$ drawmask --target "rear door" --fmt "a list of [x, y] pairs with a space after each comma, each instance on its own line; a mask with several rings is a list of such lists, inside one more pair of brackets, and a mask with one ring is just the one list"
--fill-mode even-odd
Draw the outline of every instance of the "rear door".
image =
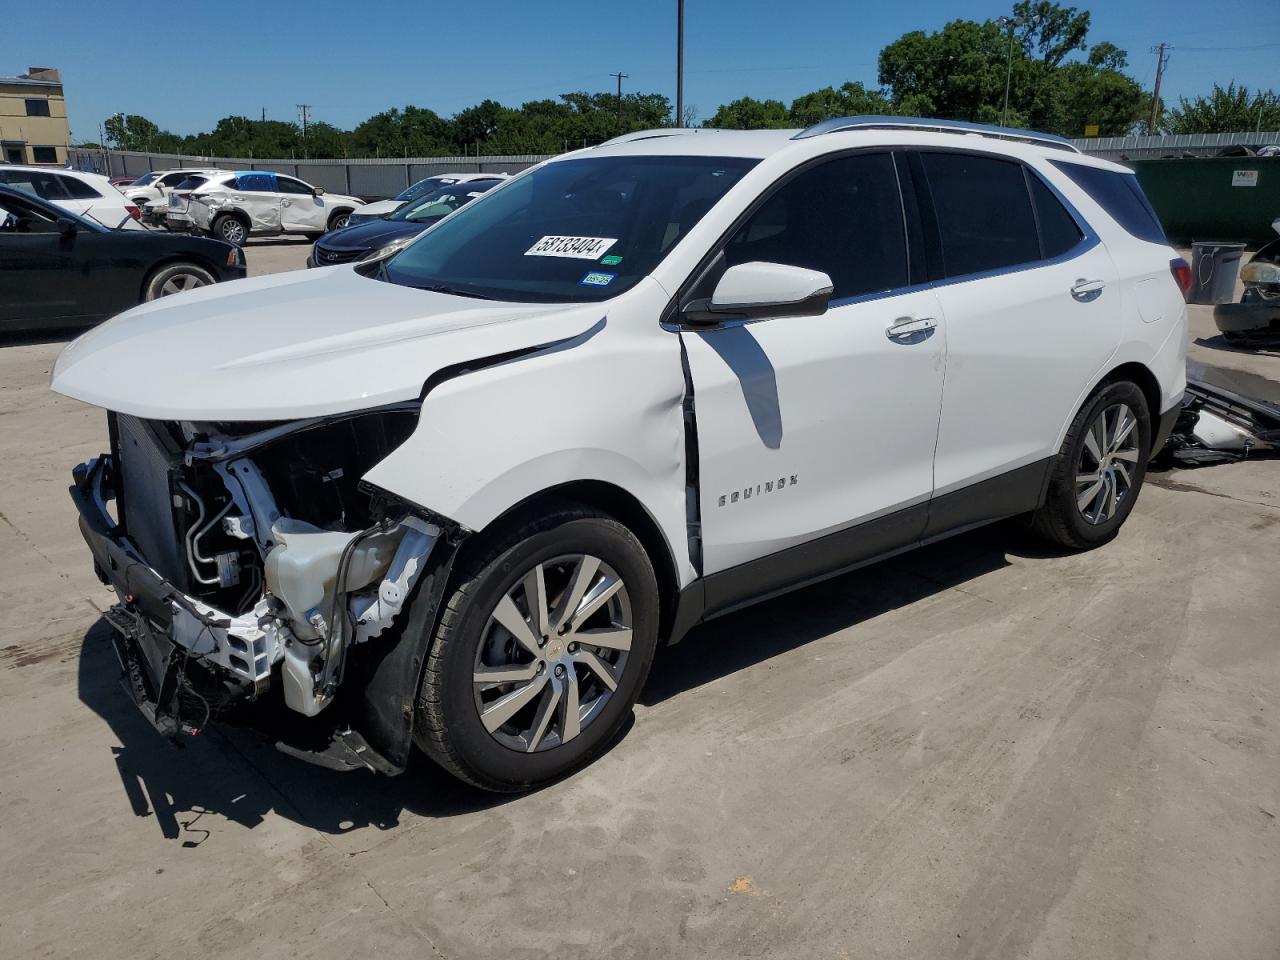
[[[917, 539], [924, 525], [925, 507], [933, 488], [932, 464], [942, 390], [945, 339], [935, 294], [925, 286], [914, 286], [895, 161], [890, 153], [860, 153], [825, 160], [797, 172], [773, 191], [725, 245], [720, 270], [741, 262], [764, 261], [824, 270], [833, 280], [834, 295], [824, 316], [783, 317], [682, 332], [693, 390], [697, 434], [703, 562], [709, 606], [718, 609]], [[895, 335], [893, 328], [909, 320], [925, 328], [913, 336]]]
[[[1022, 478], [1027, 482], [1000, 488], [991, 515], [1009, 514], [1032, 507], [1039, 496], [1044, 461], [1056, 452], [1060, 431], [1119, 342], [1121, 327], [1115, 269], [1107, 252], [1081, 216], [1031, 168], [1005, 157], [961, 151], [922, 151], [912, 155], [912, 168], [929, 234], [936, 288], [947, 327], [948, 353], [935, 467], [938, 497], [991, 478]], [[931, 519], [931, 527], [948, 525], [946, 516]], [[975, 514], [961, 519], [973, 521], [989, 518]]]
[[238, 173], [231, 198], [234, 205], [249, 216], [252, 233], [280, 233], [280, 198], [276, 174], [268, 171]]

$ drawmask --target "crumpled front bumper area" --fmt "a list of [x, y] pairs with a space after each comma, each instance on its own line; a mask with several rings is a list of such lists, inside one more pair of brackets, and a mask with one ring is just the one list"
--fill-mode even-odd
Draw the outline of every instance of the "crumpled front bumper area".
[[105, 617], [115, 630], [113, 639], [130, 694], [155, 728], [167, 736], [197, 733], [213, 715], [262, 691], [278, 654], [278, 637], [263, 627], [255, 615], [236, 617], [215, 609], [183, 593], [151, 567], [132, 542], [122, 535], [107, 509], [104, 487], [112, 469], [111, 457], [103, 456], [77, 467], [70, 492], [80, 514], [79, 528], [93, 555], [95, 571], [102, 581], [115, 589], [120, 600]]
[[[313, 718], [330, 705], [341, 676], [319, 691], [308, 682], [325, 652], [332, 658], [334, 647], [300, 641], [282, 598], [268, 594], [240, 616], [220, 610], [185, 592], [157, 570], [107, 507], [117, 497], [117, 467], [112, 456], [104, 455], [76, 468], [70, 493], [78, 509], [80, 530], [92, 553], [98, 578], [114, 589], [120, 601], [105, 615], [129, 695], [158, 732], [169, 738], [196, 735], [212, 719], [256, 700], [253, 724], [275, 740], [283, 752], [338, 770], [366, 768], [389, 774], [401, 772], [407, 759], [411, 719], [399, 709], [410, 688], [397, 658], [399, 644], [370, 644], [398, 614], [440, 530], [411, 516], [389, 525], [396, 553], [374, 594], [344, 594], [351, 605], [356, 641], [376, 647], [375, 654], [396, 675], [391, 682], [376, 669], [353, 691], [344, 708], [324, 710], [324, 718], [308, 726], [302, 741], [282, 742], [283, 728], [297, 733], [297, 723], [260, 723], [256, 718], [303, 714]], [[369, 730], [373, 746], [359, 730]], [[274, 549], [288, 551], [283, 541]]]

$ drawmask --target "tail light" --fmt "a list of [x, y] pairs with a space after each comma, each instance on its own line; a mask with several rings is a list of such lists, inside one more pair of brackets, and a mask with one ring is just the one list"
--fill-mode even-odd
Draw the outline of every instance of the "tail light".
[[129, 215], [136, 221], [141, 221], [141, 212], [138, 206], [130, 204], [125, 206]]
[[1191, 268], [1185, 259], [1179, 257], [1171, 260], [1169, 265], [1171, 273], [1182, 293], [1184, 300], [1188, 298], [1191, 291], [1193, 277]]

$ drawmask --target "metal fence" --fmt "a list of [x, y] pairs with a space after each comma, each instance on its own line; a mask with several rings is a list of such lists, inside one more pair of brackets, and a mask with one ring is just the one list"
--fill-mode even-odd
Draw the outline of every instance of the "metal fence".
[[1156, 159], [1164, 157], [1197, 156], [1214, 156], [1225, 147], [1280, 144], [1280, 132], [1269, 131], [1231, 133], [1147, 136], [1081, 138], [1070, 141], [1083, 152], [1109, 160], [1135, 159]]
[[[291, 175], [327, 190], [372, 200], [390, 197], [426, 176], [453, 173], [515, 173], [547, 158], [551, 155], [306, 160], [286, 159], [218, 158], [78, 148], [68, 149], [70, 166], [114, 176], [140, 176], [152, 170], [192, 167], [243, 170], [267, 170]], [[1244, 145], [1280, 144], [1280, 132], [1257, 132], [1185, 135], [1083, 138], [1070, 141], [1082, 152], [1112, 160], [1145, 159], [1184, 155], [1213, 156], [1226, 147]]]
[[393, 196], [419, 180], [432, 175], [455, 173], [502, 173], [513, 174], [545, 159], [547, 155], [407, 158], [401, 159], [326, 159], [322, 160], [219, 158], [78, 148], [68, 150], [68, 162], [73, 167], [114, 177], [139, 176], [153, 170], [189, 168], [210, 168], [234, 170], [266, 170], [293, 176], [331, 192], [357, 196], [367, 200], [381, 199]]

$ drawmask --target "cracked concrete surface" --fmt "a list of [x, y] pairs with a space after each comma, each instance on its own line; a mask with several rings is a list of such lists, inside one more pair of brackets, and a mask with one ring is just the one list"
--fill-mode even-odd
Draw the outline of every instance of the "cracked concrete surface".
[[[47, 393], [47, 374], [60, 342], [0, 345], [0, 755], [6, 771], [0, 786], [0, 957], [475, 957], [1090, 958], [1275, 958], [1280, 932], [1280, 729], [1276, 715], [1280, 665], [1280, 459], [1155, 474], [1118, 541], [1087, 555], [1055, 555], [1005, 525], [981, 530], [711, 623], [660, 655], [629, 730], [597, 764], [557, 785], [516, 799], [474, 793], [422, 761], [399, 779], [331, 772], [288, 758], [245, 730], [214, 728], [179, 752], [158, 739], [124, 697], [99, 613], [112, 598], [95, 580], [65, 491], [70, 467], [105, 443], [101, 413]], [[256, 269], [302, 261], [304, 245], [250, 244]], [[1251, 371], [1280, 380], [1280, 360], [1248, 356]]]

